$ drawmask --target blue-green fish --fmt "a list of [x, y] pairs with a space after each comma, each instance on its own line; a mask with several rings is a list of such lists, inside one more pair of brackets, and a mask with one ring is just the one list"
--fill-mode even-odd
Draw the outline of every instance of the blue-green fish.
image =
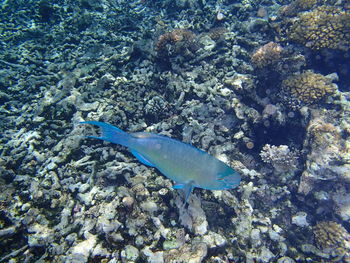
[[134, 156], [141, 162], [146, 165], [157, 168], [162, 174], [176, 182], [173, 189], [183, 189], [185, 193], [185, 200], [187, 201], [194, 187], [212, 190], [220, 190], [231, 189], [240, 185], [241, 176], [233, 169], [221, 161], [205, 152], [190, 145], [168, 137], [146, 132], [126, 133], [118, 128], [106, 123], [94, 121], [81, 122], [81, 123], [95, 125], [101, 128], [102, 133], [100, 137], [96, 136], [87, 136], [87, 137], [99, 139], [122, 145], [128, 147]]

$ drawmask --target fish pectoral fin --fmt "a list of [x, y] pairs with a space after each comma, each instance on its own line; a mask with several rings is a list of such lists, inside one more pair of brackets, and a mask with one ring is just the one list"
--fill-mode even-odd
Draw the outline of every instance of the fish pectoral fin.
[[185, 195], [185, 200], [184, 205], [189, 202], [188, 201], [189, 197], [194, 187], [193, 185], [193, 181], [191, 181], [185, 184], [179, 183], [175, 183], [177, 184], [173, 185], [173, 189], [182, 189]]
[[138, 152], [136, 150], [130, 149], [132, 154], [142, 163], [149, 166], [154, 167], [156, 166], [148, 160], [142, 155]]
[[185, 203], [188, 203], [188, 200], [194, 187], [193, 185], [193, 181], [189, 181], [191, 182], [184, 184], [184, 187], [182, 188], [185, 194]]
[[175, 184], [174, 186], [173, 184], [173, 189], [183, 189], [185, 186], [185, 184]]

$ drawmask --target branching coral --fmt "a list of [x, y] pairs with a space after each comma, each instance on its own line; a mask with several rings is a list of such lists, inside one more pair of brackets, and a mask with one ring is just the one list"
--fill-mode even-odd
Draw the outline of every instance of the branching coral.
[[291, 3], [294, 4], [298, 10], [308, 10], [315, 6], [316, 5], [318, 1], [316, 0], [296, 0]]
[[263, 161], [272, 165], [276, 171], [280, 173], [285, 172], [290, 172], [296, 169], [297, 167], [297, 161], [298, 155], [295, 151], [291, 151], [287, 145], [283, 145], [277, 146], [266, 144], [260, 153], [260, 155]]
[[283, 48], [279, 45], [278, 44], [273, 42], [269, 42], [255, 51], [251, 58], [252, 63], [258, 68], [263, 68], [267, 66], [271, 65], [275, 63], [281, 58], [281, 54], [283, 50]]
[[332, 80], [320, 74], [315, 73], [312, 71], [306, 71], [302, 73], [292, 76], [283, 81], [282, 86], [283, 89], [291, 93], [294, 97], [303, 102], [307, 104], [310, 104], [318, 102], [328, 96], [334, 94], [336, 89], [336, 85], [332, 83]]
[[350, 244], [349, 239], [350, 239], [350, 235], [344, 227], [337, 223], [332, 221], [322, 221], [324, 222], [319, 222], [314, 228], [315, 239], [317, 246], [321, 249], [330, 249], [343, 248], [348, 249]]
[[164, 116], [164, 113], [167, 112], [166, 107], [167, 109], [167, 104], [165, 100], [161, 97], [159, 96], [155, 96], [147, 100], [147, 104], [145, 105], [144, 110], [147, 115], [152, 117], [155, 118], [159, 118], [162, 116]]
[[311, 9], [311, 8], [315, 7], [318, 1], [316, 0], [295, 0], [288, 5], [281, 7], [281, 9], [279, 11], [282, 16], [293, 16], [302, 11], [306, 11]]
[[230, 31], [227, 28], [223, 27], [215, 27], [217, 28], [212, 28], [207, 34], [210, 38], [216, 41], [221, 40], [226, 33]]
[[332, 6], [320, 6], [309, 12], [302, 13], [290, 29], [288, 34], [290, 39], [313, 49], [319, 49], [326, 48], [344, 50], [348, 50], [350, 47], [350, 13], [342, 10], [341, 8]]

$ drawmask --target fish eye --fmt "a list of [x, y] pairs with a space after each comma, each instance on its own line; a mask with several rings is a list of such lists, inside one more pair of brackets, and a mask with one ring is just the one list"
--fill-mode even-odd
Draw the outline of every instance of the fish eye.
[[222, 174], [218, 174], [217, 177], [218, 182], [219, 181], [223, 181], [227, 176], [228, 175]]

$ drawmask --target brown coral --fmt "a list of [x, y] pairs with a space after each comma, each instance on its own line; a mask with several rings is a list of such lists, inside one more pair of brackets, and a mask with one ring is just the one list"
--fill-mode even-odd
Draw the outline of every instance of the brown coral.
[[273, 42], [269, 42], [255, 51], [251, 58], [252, 63], [258, 68], [263, 68], [267, 66], [269, 66], [275, 63], [281, 58], [281, 54], [283, 50], [283, 48], [279, 45], [278, 44]]
[[344, 50], [348, 50], [350, 47], [350, 13], [345, 11], [338, 7], [328, 6], [320, 6], [309, 12], [302, 13], [290, 29], [288, 34], [290, 39], [313, 49], [319, 49], [326, 48]]
[[315, 239], [316, 241], [317, 246], [321, 249], [330, 249], [343, 248], [348, 249], [348, 248], [350, 244], [349, 239], [350, 241], [350, 235], [344, 227], [337, 223], [332, 221], [322, 221], [324, 222], [319, 222], [314, 228]]
[[285, 16], [293, 16], [297, 14], [302, 11], [306, 11], [316, 6], [317, 2], [317, 0], [296, 0], [291, 3], [291, 4], [284, 6], [281, 7], [279, 11], [280, 15]]
[[208, 35], [211, 39], [216, 41], [221, 40], [226, 33], [230, 31], [227, 28], [223, 27], [216, 27], [211, 29], [210, 30], [207, 34], [208, 34]]
[[156, 43], [156, 50], [159, 52], [164, 52], [166, 48], [167, 45], [175, 45], [179, 43], [182, 43], [189, 47], [195, 42], [196, 36], [194, 33], [189, 30], [183, 29], [175, 29], [171, 31], [164, 34], [160, 35]]
[[330, 95], [334, 94], [336, 87], [330, 79], [320, 74], [315, 73], [309, 70], [304, 72], [300, 74], [294, 75], [284, 80], [282, 84], [282, 88], [287, 91], [297, 99], [302, 102], [309, 104], [315, 103], [320, 101]]

